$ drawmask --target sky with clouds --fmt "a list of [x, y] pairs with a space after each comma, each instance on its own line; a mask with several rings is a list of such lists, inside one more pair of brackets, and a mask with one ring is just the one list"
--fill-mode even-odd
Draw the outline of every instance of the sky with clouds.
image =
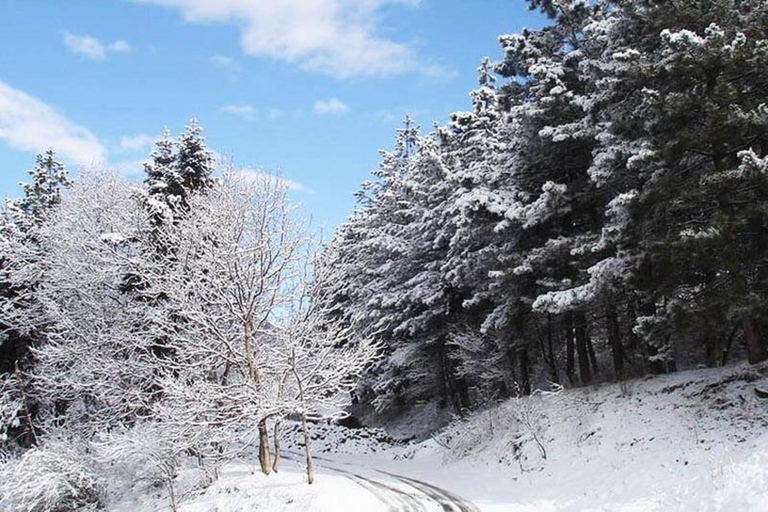
[[468, 92], [476, 85], [476, 69], [481, 57], [501, 58], [497, 35], [540, 25], [544, 20], [526, 9], [524, 0], [71, 0], [5, 0], [0, 5], [0, 191], [6, 197], [20, 194], [17, 183], [24, 180], [37, 152], [52, 146], [73, 171], [82, 166], [105, 165], [117, 168], [131, 179], [141, 179], [141, 162], [164, 127], [178, 134], [192, 115], [200, 120], [210, 147], [250, 173], [278, 173], [288, 182], [293, 196], [318, 223], [330, 231], [355, 207], [352, 195], [378, 164], [378, 150], [390, 148], [395, 130], [407, 113], [425, 128], [445, 122], [451, 112], [469, 108]]

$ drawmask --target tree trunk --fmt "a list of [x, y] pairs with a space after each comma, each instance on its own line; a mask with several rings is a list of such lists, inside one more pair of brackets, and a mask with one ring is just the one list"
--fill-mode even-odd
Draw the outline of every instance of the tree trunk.
[[517, 350], [517, 357], [519, 365], [520, 381], [520, 392], [526, 396], [531, 394], [530, 371], [528, 352], [526, 348], [522, 348]]
[[594, 348], [594, 345], [590, 336], [587, 334], [586, 340], [592, 374], [594, 380], [600, 373], [600, 369]]
[[169, 498], [171, 503], [171, 510], [174, 512], [178, 512], [178, 504], [176, 496], [172, 478], [168, 478], [165, 482], [169, 494]]
[[304, 439], [305, 446], [306, 460], [306, 466], [307, 480], [309, 485], [313, 484], [314, 480], [314, 469], [312, 456], [311, 449], [311, 440], [308, 429], [306, 414], [302, 412], [302, 427]]
[[717, 330], [708, 325], [705, 325], [704, 341], [706, 353], [706, 365], [711, 368], [718, 366], [721, 359], [721, 352], [718, 341], [718, 334]]
[[644, 360], [640, 355], [640, 350], [641, 344], [638, 336], [634, 331], [638, 315], [637, 312], [637, 300], [634, 293], [630, 293], [627, 302], [626, 315], [628, 328], [627, 332], [628, 350], [625, 350], [625, 362], [629, 364], [625, 371], [626, 375], [637, 375], [645, 373], [645, 367]]
[[18, 359], [14, 363], [14, 369], [18, 390], [22, 400], [23, 408], [23, 416], [27, 425], [28, 431], [31, 437], [32, 443], [35, 446], [39, 446], [39, 443], [30, 412], [30, 408], [29, 401], [22, 382], [22, 375], [19, 369]]
[[438, 343], [439, 349], [439, 368], [443, 398], [450, 403], [455, 413], [460, 417], [465, 416], [465, 406], [462, 399], [463, 398], [456, 380], [454, 376], [451, 362], [449, 358], [448, 351], [445, 342], [444, 336]]
[[747, 317], [742, 320], [742, 329], [745, 336], [748, 352], [748, 360], [750, 364], [753, 364], [761, 362], [767, 359], [766, 351], [754, 322], [751, 317]]
[[514, 327], [516, 336], [518, 339], [518, 347], [516, 351], [516, 357], [518, 364], [520, 393], [527, 396], [531, 394], [530, 371], [528, 348], [528, 344], [525, 337], [526, 326], [525, 322], [526, 318], [525, 309], [523, 304], [520, 301], [517, 305], [517, 309], [514, 320]]
[[730, 350], [731, 350], [733, 341], [737, 331], [738, 331], [739, 326], [737, 323], [733, 328], [727, 341], [722, 353], [721, 357], [720, 366], [726, 366], [729, 360]]
[[580, 381], [583, 386], [592, 382], [592, 372], [590, 367], [589, 354], [589, 350], [587, 334], [587, 323], [585, 315], [582, 311], [573, 312], [574, 331], [579, 367], [579, 371]]
[[267, 429], [266, 419], [262, 419], [258, 424], [259, 440], [259, 458], [262, 474], [269, 475], [271, 471], [268, 430]]
[[575, 348], [573, 322], [573, 313], [569, 311], [564, 314], [564, 318], [566, 346], [566, 375], [570, 384], [575, 385]]
[[546, 340], [542, 336], [538, 327], [537, 329], [539, 345], [542, 354], [542, 358], [546, 364], [550, 379], [554, 383], [559, 384], [560, 380], [559, 372], [556, 359], [554, 353], [553, 330], [552, 325], [552, 315], [548, 313], [547, 315], [546, 328]]
[[273, 440], [274, 448], [274, 458], [272, 466], [272, 470], [276, 473], [278, 472], [281, 453], [281, 444], [280, 440], [281, 432], [281, 424], [280, 420], [277, 420], [274, 425], [274, 436]]
[[606, 320], [607, 334], [612, 353], [613, 364], [616, 380], [620, 381], [625, 379], [624, 361], [625, 359], [622, 342], [617, 310], [614, 302], [610, 301], [606, 305]]

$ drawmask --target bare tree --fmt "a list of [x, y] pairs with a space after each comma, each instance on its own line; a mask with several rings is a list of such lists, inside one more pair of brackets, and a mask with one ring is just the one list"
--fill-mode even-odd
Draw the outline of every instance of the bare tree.
[[189, 212], [177, 224], [160, 227], [164, 246], [175, 249], [141, 261], [142, 267], [135, 270], [149, 285], [144, 291], [146, 300], [157, 304], [152, 321], [156, 326], [168, 352], [164, 366], [165, 383], [163, 390], [166, 402], [179, 404], [177, 421], [226, 427], [243, 435], [256, 431], [259, 437], [261, 470], [267, 475], [271, 471], [267, 420], [285, 414], [279, 391], [282, 378], [274, 364], [272, 348], [281, 342], [279, 323], [294, 301], [306, 256], [307, 228], [292, 215], [283, 181], [265, 176], [256, 182], [246, 180], [236, 173], [225, 173], [220, 183], [206, 193], [191, 197]]
[[309, 420], [338, 419], [348, 416], [344, 406], [349, 405], [351, 393], [364, 370], [379, 356], [380, 346], [370, 337], [355, 339], [352, 335], [355, 331], [350, 324], [333, 317], [329, 309], [332, 302], [322, 295], [323, 290], [328, 290], [327, 281], [340, 278], [337, 269], [317, 261], [312, 275], [306, 273], [302, 289], [305, 293], [295, 304], [283, 333], [281, 343], [271, 347], [275, 357], [275, 365], [283, 375], [281, 391], [286, 409], [301, 420], [306, 457], [307, 480], [311, 485], [314, 481], [311, 440], [307, 424]]

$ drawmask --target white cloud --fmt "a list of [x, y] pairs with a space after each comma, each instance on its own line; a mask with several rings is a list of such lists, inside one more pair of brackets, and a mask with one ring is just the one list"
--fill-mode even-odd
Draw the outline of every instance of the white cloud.
[[89, 58], [97, 60], [103, 60], [106, 56], [106, 52], [104, 46], [95, 38], [88, 36], [80, 36], [66, 32], [64, 35], [64, 41], [69, 50], [74, 53], [81, 54]]
[[106, 44], [93, 37], [85, 35], [79, 35], [66, 32], [64, 35], [64, 42], [68, 49], [74, 53], [82, 55], [94, 60], [104, 60], [108, 53], [128, 53], [132, 51], [132, 47], [125, 40], [119, 40]]
[[119, 149], [124, 152], [136, 152], [149, 150], [155, 142], [155, 137], [145, 134], [141, 134], [131, 137], [123, 136], [119, 145]]
[[132, 0], [137, 3], [150, 4], [179, 9], [185, 21], [197, 23], [228, 23], [241, 27], [241, 44], [245, 52], [251, 55], [267, 57], [298, 64], [304, 69], [324, 73], [340, 78], [365, 75], [390, 75], [420, 70], [411, 45], [377, 35], [377, 21], [383, 7], [397, 4], [415, 7], [419, 0], [282, 0], [276, 1], [258, 0]]
[[313, 106], [313, 113], [320, 116], [331, 115], [344, 115], [350, 110], [348, 106], [337, 98], [333, 97], [326, 100], [320, 100], [315, 102]]
[[276, 120], [281, 118], [284, 116], [284, 112], [280, 109], [276, 108], [273, 108], [268, 112], [267, 117], [270, 120]]
[[113, 52], [118, 53], [130, 53], [133, 49], [131, 45], [127, 42], [123, 40], [118, 40], [113, 42], [108, 45], [108, 49]]
[[107, 150], [92, 133], [85, 128], [74, 123], [46, 103], [22, 91], [15, 89], [0, 80], [0, 139], [4, 140], [9, 146], [15, 149], [32, 152], [41, 152], [50, 147], [57, 151], [68, 162], [78, 164], [88, 164], [106, 161]]
[[222, 107], [222, 111], [241, 117], [245, 119], [252, 119], [256, 112], [254, 108], [250, 105], [229, 105]]

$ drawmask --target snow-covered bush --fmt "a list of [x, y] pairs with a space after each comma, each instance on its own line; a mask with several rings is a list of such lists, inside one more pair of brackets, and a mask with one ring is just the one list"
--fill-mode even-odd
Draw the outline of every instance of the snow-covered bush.
[[0, 465], [0, 510], [23, 512], [59, 512], [77, 510], [99, 510], [103, 508], [104, 494], [104, 484], [88, 463], [89, 458], [85, 450], [66, 442], [53, 440], [40, 447], [31, 449], [18, 458], [11, 458]]
[[141, 483], [151, 486], [163, 486], [167, 489], [172, 510], [177, 510], [178, 494], [174, 482], [179, 473], [190, 447], [190, 441], [185, 434], [183, 427], [145, 422], [139, 424], [128, 430], [111, 434], [101, 442], [96, 443], [98, 459], [114, 468], [116, 480], [134, 485]]
[[460, 459], [482, 452], [492, 452], [500, 463], [511, 464], [516, 461], [520, 466], [521, 470], [525, 470], [524, 461], [543, 460], [548, 458], [543, 436], [548, 424], [548, 416], [544, 411], [545, 401], [556, 399], [562, 390], [562, 386], [556, 385], [552, 391], [535, 390], [530, 396], [518, 396], [498, 405], [475, 413], [467, 417], [456, 420], [435, 438], [436, 442], [447, 450], [446, 457], [450, 460]]
[[467, 417], [458, 419], [451, 423], [448, 427], [435, 437], [435, 441], [441, 446], [447, 450], [446, 456], [447, 460], [456, 460], [465, 458], [474, 453], [485, 451], [492, 442], [497, 443], [499, 438], [496, 433], [505, 431], [505, 454], [499, 457], [500, 462], [509, 463], [515, 458], [519, 447], [519, 426], [512, 415], [508, 414], [504, 405], [490, 407], [486, 410], [478, 411]]

